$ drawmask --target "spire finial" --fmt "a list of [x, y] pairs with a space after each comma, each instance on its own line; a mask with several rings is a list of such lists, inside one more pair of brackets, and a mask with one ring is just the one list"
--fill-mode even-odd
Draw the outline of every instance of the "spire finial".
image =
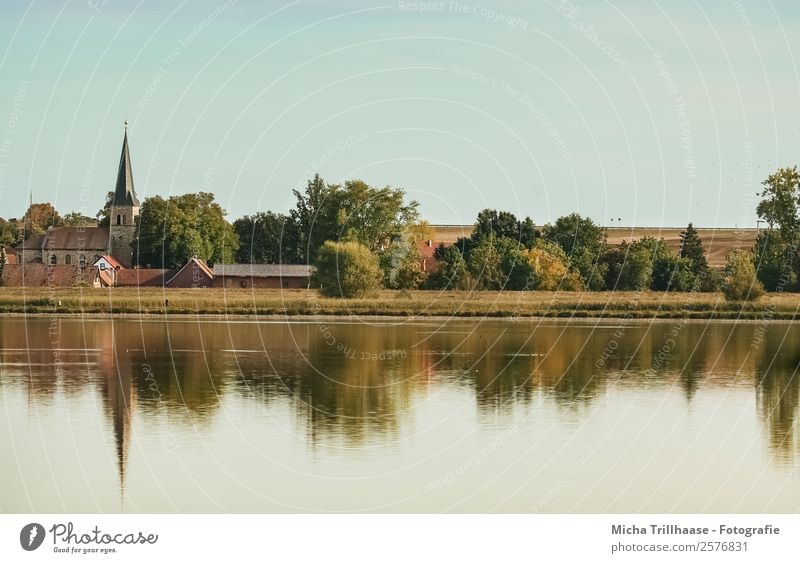
[[124, 122], [124, 129], [127, 130], [128, 126], [128, 124], [127, 117]]

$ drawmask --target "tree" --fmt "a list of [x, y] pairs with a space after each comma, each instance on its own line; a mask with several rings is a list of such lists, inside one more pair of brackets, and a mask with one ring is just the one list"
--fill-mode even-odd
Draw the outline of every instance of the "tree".
[[299, 243], [299, 258], [301, 262], [313, 263], [316, 257], [317, 250], [321, 247], [325, 240], [338, 240], [338, 234], [335, 227], [335, 216], [331, 216], [329, 198], [331, 190], [317, 173], [314, 178], [308, 181], [305, 193], [293, 190], [296, 201], [295, 208], [290, 211], [290, 215], [298, 229]]
[[100, 227], [106, 227], [110, 225], [110, 217], [112, 204], [114, 197], [114, 191], [109, 191], [106, 195], [104, 205], [96, 214], [96, 218]]
[[436, 269], [428, 278], [426, 285], [432, 289], [448, 289], [463, 290], [470, 289], [471, 282], [467, 264], [461, 251], [456, 245], [447, 246], [440, 244], [435, 250], [434, 255], [436, 262]]
[[754, 256], [751, 252], [737, 249], [728, 254], [722, 288], [724, 295], [730, 301], [753, 301], [762, 295], [764, 291], [763, 286], [756, 276], [756, 270], [754, 264]]
[[331, 241], [347, 240], [359, 242], [374, 252], [384, 248], [394, 239], [403, 234], [406, 228], [418, 220], [418, 204], [415, 200], [405, 204], [405, 191], [389, 187], [379, 188], [371, 187], [361, 180], [349, 180], [342, 185], [325, 183], [317, 174], [314, 179], [309, 181], [305, 193], [294, 190], [297, 205], [291, 214], [298, 227], [303, 260], [313, 262], [315, 254], [322, 241]]
[[698, 279], [693, 270], [693, 264], [689, 259], [680, 257], [678, 254], [670, 251], [665, 255], [658, 258], [653, 262], [653, 271], [651, 289], [658, 291], [696, 291], [698, 288]]
[[493, 209], [484, 209], [478, 214], [471, 238], [475, 244], [485, 237], [504, 238], [512, 239], [527, 248], [531, 248], [536, 237], [536, 231], [532, 220], [528, 217], [521, 221], [517, 220], [515, 215], [506, 211], [499, 212]]
[[539, 240], [532, 249], [526, 250], [524, 254], [530, 266], [531, 274], [526, 289], [533, 290], [551, 291], [558, 290], [576, 291], [584, 289], [578, 272], [572, 269], [568, 258], [561, 247], [555, 243]]
[[497, 239], [490, 235], [481, 240], [471, 251], [467, 265], [469, 273], [476, 289], [491, 290], [500, 290], [504, 288], [506, 281], [506, 277], [502, 267], [503, 261], [503, 250], [500, 243], [505, 239]]
[[785, 241], [794, 238], [797, 234], [800, 223], [798, 216], [798, 204], [800, 193], [800, 173], [795, 166], [791, 168], [780, 168], [763, 182], [764, 189], [759, 195], [763, 198], [757, 207], [757, 213], [759, 217], [767, 222], [770, 228], [778, 227]]
[[0, 247], [7, 245], [9, 246], [13, 246], [20, 242], [20, 234], [16, 220], [8, 221], [0, 218]]
[[602, 259], [606, 252], [607, 246], [604, 229], [596, 224], [589, 218], [582, 217], [576, 213], [556, 219], [554, 224], [545, 226], [543, 235], [546, 240], [558, 244], [564, 251], [572, 264], [578, 271], [585, 287], [594, 290], [598, 290], [604, 288], [607, 269], [607, 265]]
[[36, 203], [30, 205], [23, 218], [23, 223], [27, 236], [34, 234], [42, 234], [50, 227], [56, 227], [62, 225], [62, 219], [52, 204], [48, 203]]
[[334, 297], [352, 298], [357, 296], [362, 297], [380, 287], [383, 273], [379, 266], [377, 256], [365, 246], [359, 243], [350, 241], [342, 242], [326, 241], [317, 253], [316, 268], [313, 279], [314, 283], [320, 286], [323, 295]]
[[385, 250], [380, 253], [379, 262], [384, 274], [383, 285], [389, 289], [417, 289], [425, 278], [422, 268], [422, 254], [416, 242], [409, 234], [392, 242]]
[[300, 263], [299, 256], [299, 239], [297, 227], [292, 219], [283, 214], [267, 211], [244, 216], [232, 223], [240, 242], [240, 246], [236, 254], [236, 261], [240, 263], [252, 263], [273, 264], [286, 263], [291, 264]]
[[239, 239], [233, 227], [225, 219], [226, 213], [220, 205], [214, 201], [213, 193], [200, 192], [174, 196], [164, 199], [159, 196], [147, 198], [142, 204], [138, 223], [137, 236], [133, 244], [136, 257], [135, 262], [143, 265], [150, 264], [155, 267], [176, 268], [183, 266], [190, 257], [195, 256], [211, 263], [232, 263], [239, 246]]
[[681, 242], [680, 251], [680, 257], [688, 260], [690, 264], [692, 272], [697, 276], [701, 278], [707, 275], [709, 268], [708, 263], [702, 242], [696, 229], [694, 228], [692, 223], [689, 223], [686, 229], [680, 235]]
[[0, 285], [4, 284], [3, 283], [2, 278], [3, 271], [5, 266], [7, 262], [7, 255], [4, 246], [0, 245]]
[[71, 226], [75, 227], [80, 226], [97, 226], [97, 221], [90, 217], [83, 215], [76, 211], [66, 214], [63, 218], [63, 226]]
[[757, 275], [767, 291], [792, 291], [796, 289], [798, 284], [798, 278], [793, 266], [797, 262], [796, 250], [792, 251], [792, 247], [784, 244], [778, 231], [768, 230], [760, 231], [754, 249]]

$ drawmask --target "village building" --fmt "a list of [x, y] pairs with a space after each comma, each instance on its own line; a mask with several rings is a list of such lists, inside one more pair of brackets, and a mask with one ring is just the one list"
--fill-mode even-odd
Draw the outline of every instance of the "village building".
[[169, 288], [208, 288], [213, 286], [214, 280], [214, 272], [203, 260], [193, 257], [164, 284]]
[[2, 249], [2, 253], [5, 258], [5, 264], [17, 264], [18, 260], [17, 250], [10, 246], [4, 246]]
[[263, 288], [306, 289], [310, 287], [310, 280], [312, 273], [312, 267], [308, 265], [264, 264], [221, 264], [213, 266], [213, 287], [236, 289]]

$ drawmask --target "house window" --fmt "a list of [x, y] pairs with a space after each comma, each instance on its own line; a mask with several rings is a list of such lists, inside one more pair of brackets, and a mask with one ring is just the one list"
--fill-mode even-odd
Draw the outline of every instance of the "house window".
[[56, 265], [57, 263], [57, 256], [55, 255], [51, 255], [50, 258], [49, 263], [50, 261], [50, 265]]
[[70, 265], [71, 263], [71, 255], [66, 255], [65, 258], [65, 264]]
[[122, 224], [125, 225], [126, 223], [126, 217], [124, 216], [122, 216]]
[[105, 262], [100, 262], [99, 264], [99, 268], [100, 270], [104, 270], [106, 269], [106, 265]]
[[118, 214], [117, 217], [116, 223], [117, 225], [121, 225], [122, 224], [121, 219], [121, 215]]
[[85, 268], [86, 264], [86, 259], [85, 255], [80, 255], [79, 260], [80, 268]]
[[247, 281], [245, 280], [241, 280], [240, 283], [241, 288], [246, 288], [247, 286]]

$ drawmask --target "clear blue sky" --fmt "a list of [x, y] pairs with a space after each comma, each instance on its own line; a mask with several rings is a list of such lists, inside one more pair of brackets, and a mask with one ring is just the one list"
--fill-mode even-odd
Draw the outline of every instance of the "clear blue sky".
[[780, 0], [614, 1], [496, 1], [427, 3], [427, 11], [412, 2], [298, 0], [293, 2], [242, 0], [76, 0], [4, 1], [0, 8], [0, 217], [21, 216], [31, 189], [35, 201], [52, 201], [62, 213], [77, 209], [93, 216], [115, 179], [124, 119], [128, 118], [135, 182], [140, 196], [203, 190], [214, 192], [233, 218], [258, 210], [286, 208], [291, 191], [316, 171], [331, 183], [358, 177], [372, 184], [401, 187], [421, 203], [422, 214], [433, 223], [470, 223], [482, 207], [508, 209], [542, 224], [574, 210], [605, 224], [650, 225], [753, 226], [758, 185], [774, 168], [800, 162], [800, 81], [796, 58], [800, 58], [800, 11], [796, 2]]

